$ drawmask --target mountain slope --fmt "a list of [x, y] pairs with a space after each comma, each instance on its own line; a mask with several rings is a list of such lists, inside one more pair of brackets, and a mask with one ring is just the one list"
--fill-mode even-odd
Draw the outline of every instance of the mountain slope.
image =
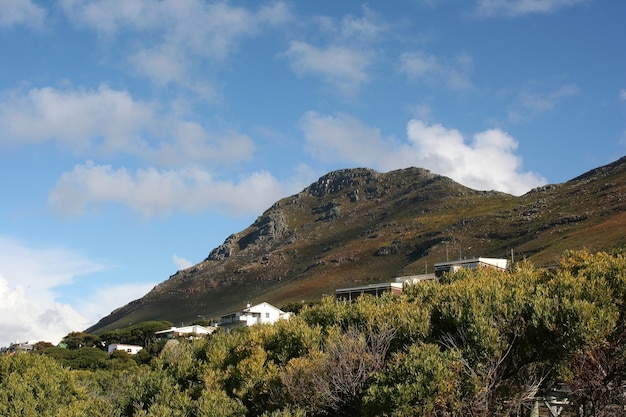
[[279, 306], [289, 301], [317, 298], [324, 294], [332, 294], [336, 288], [388, 281], [394, 277], [432, 271], [433, 263], [450, 258], [483, 256], [528, 258], [539, 265], [554, 263], [565, 249], [600, 250], [626, 244], [626, 157], [611, 164], [594, 170], [562, 184], [544, 186], [519, 197], [497, 192], [476, 191], [420, 168], [412, 168], [383, 173], [361, 168], [331, 172], [299, 193], [276, 202], [246, 229], [228, 237], [223, 244], [212, 250], [203, 262], [175, 274], [141, 298], [113, 312], [87, 331], [103, 331], [146, 320], [192, 321], [200, 315], [214, 317], [252, 302], [268, 301]]

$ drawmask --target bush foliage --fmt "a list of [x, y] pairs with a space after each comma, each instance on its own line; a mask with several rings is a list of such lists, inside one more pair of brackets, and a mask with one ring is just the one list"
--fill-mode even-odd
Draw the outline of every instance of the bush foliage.
[[[606, 416], [625, 407], [626, 357], [626, 266], [625, 251], [592, 254], [581, 251], [565, 253], [556, 270], [537, 269], [527, 262], [517, 263], [509, 273], [490, 270], [460, 271], [441, 280], [413, 285], [397, 296], [385, 295], [379, 298], [363, 296], [350, 303], [327, 298], [313, 304], [300, 306], [289, 321], [237, 329], [191, 342], [185, 341], [158, 351], [147, 329], [159, 329], [168, 323], [151, 323], [104, 337], [138, 341], [148, 348], [141, 360], [107, 355], [92, 346], [69, 350], [47, 347], [34, 354], [0, 357], [0, 415], [193, 416], [528, 416], [536, 398], [558, 386], [567, 385], [571, 415]], [[99, 341], [79, 333], [67, 335], [67, 345], [91, 345]]]

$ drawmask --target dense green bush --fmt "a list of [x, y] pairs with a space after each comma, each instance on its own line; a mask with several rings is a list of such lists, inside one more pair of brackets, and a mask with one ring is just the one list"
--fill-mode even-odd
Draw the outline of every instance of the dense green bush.
[[611, 253], [566, 252], [555, 270], [537, 269], [527, 262], [518, 263], [507, 273], [492, 270], [464, 271], [445, 276], [441, 281], [416, 284], [397, 296], [361, 297], [352, 302], [337, 302], [331, 297], [297, 307], [298, 314], [288, 321], [239, 329], [191, 342], [184, 340], [166, 345], [153, 342], [149, 332], [166, 327], [168, 323], [154, 322], [102, 335], [100, 339], [141, 343], [146, 347], [141, 355], [109, 354], [93, 347], [78, 347], [99, 342], [83, 333], [71, 333], [65, 342], [77, 349], [44, 348], [36, 353], [0, 357], [0, 415], [189, 416], [436, 416], [525, 416], [536, 396], [560, 384], [568, 385], [571, 410], [587, 410], [585, 416], [601, 416], [626, 402], [624, 388], [626, 381], [626, 259], [622, 250]]
[[44, 356], [22, 353], [14, 356], [0, 355], [0, 415], [7, 417], [70, 416], [78, 417], [87, 415], [94, 416], [106, 416], [111, 412], [109, 403], [89, 397], [85, 390], [77, 385], [72, 373], [53, 359]]
[[96, 348], [88, 347], [73, 350], [55, 347], [50, 347], [36, 352], [42, 355], [50, 357], [55, 359], [63, 366], [70, 369], [87, 369], [91, 370], [102, 369], [124, 369], [136, 367], [137, 363], [133, 356], [121, 351], [117, 351], [111, 355], [104, 351]]

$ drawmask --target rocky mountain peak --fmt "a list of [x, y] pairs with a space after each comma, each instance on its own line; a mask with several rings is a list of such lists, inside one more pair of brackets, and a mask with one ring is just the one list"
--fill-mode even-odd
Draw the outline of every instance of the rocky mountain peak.
[[339, 193], [349, 188], [366, 184], [377, 179], [379, 175], [375, 170], [363, 168], [357, 168], [353, 169], [344, 169], [331, 172], [323, 176], [317, 181], [302, 191], [316, 197], [324, 197], [330, 195]]

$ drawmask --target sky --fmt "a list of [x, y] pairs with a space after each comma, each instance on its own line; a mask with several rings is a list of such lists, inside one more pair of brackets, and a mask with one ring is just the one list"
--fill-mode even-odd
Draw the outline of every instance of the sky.
[[348, 0], [257, 1], [159, 0], [0, 0], [0, 347], [16, 341], [58, 341], [70, 332], [84, 330], [115, 309], [141, 296], [176, 272], [201, 261], [230, 235], [244, 229], [277, 200], [296, 193], [332, 170], [365, 166], [382, 172], [414, 166], [425, 168], [473, 188], [522, 195], [537, 186], [563, 182], [626, 155], [626, 2], [603, 0], [404, 0], [363, 2]]

